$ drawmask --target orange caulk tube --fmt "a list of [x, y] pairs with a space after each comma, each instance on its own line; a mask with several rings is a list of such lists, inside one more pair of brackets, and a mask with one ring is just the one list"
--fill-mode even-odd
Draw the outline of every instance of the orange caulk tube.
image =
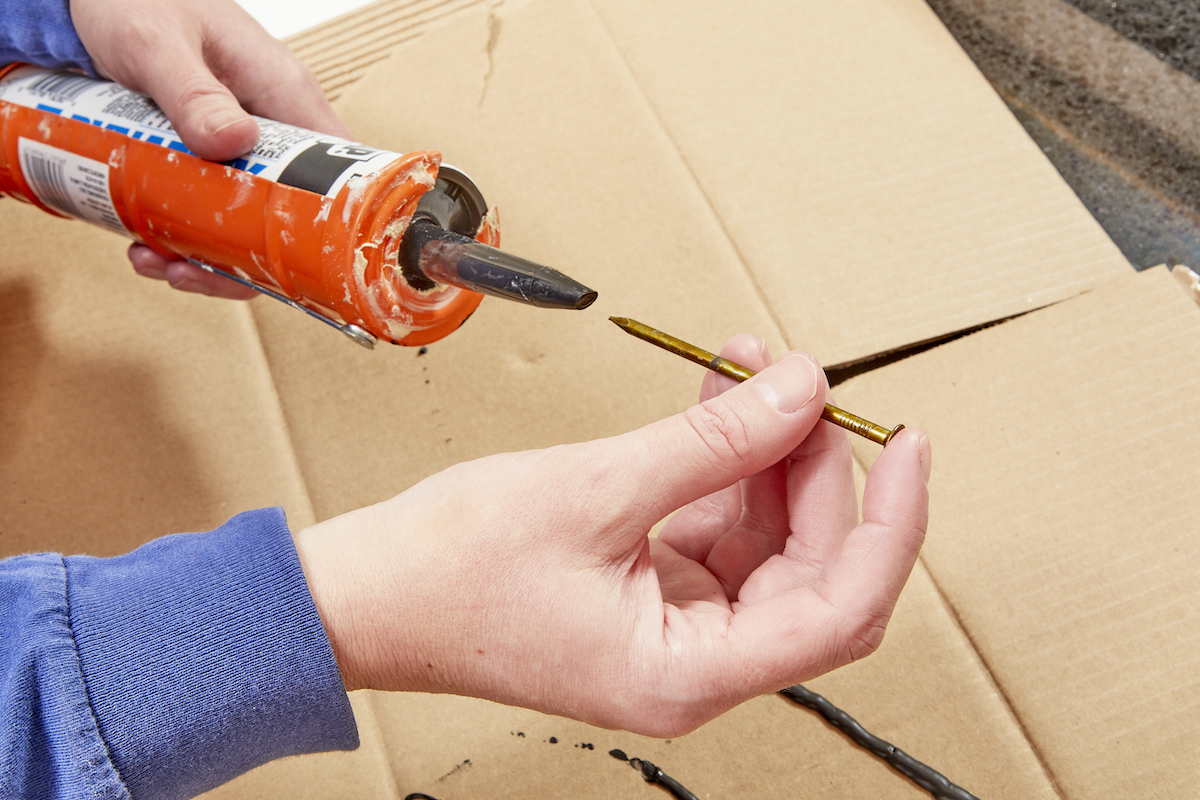
[[[79, 218], [142, 242], [167, 258], [184, 259], [251, 286], [322, 319], [368, 347], [377, 339], [413, 346], [437, 341], [457, 328], [477, 307], [484, 291], [535, 305], [551, 286], [554, 307], [585, 308], [596, 294], [558, 272], [498, 251], [499, 227], [475, 186], [459, 171], [442, 165], [438, 152], [393, 153], [259, 118], [261, 136], [254, 152], [225, 164], [202, 160], [189, 152], [151, 99], [111, 83], [72, 73], [15, 64], [0, 68], [0, 191], [57, 215]], [[420, 243], [400, 248], [414, 218], [422, 222]]]

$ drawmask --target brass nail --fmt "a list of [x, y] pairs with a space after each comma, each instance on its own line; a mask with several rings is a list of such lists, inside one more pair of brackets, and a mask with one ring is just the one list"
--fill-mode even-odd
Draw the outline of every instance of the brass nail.
[[[642, 323], [624, 317], [609, 317], [621, 329], [634, 336], [739, 382], [748, 379], [757, 373], [751, 370]], [[830, 404], [825, 404], [821, 417], [826, 420], [881, 445], [886, 445], [905, 425], [898, 425], [890, 430]]]

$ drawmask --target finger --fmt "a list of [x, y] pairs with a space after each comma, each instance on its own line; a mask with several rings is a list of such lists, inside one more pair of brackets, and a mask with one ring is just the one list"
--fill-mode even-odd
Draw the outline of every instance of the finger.
[[144, 244], [132, 244], [128, 250], [127, 255], [135, 271], [140, 276], [167, 281], [174, 289], [228, 299], [242, 300], [252, 298], [258, 294], [255, 290], [221, 276], [210, 273], [188, 262], [168, 260]]
[[705, 565], [720, 581], [730, 601], [738, 599], [745, 580], [768, 559], [784, 550], [789, 533], [786, 502], [786, 464], [781, 461], [741, 482], [741, 517], [733, 528], [717, 542], [705, 561]]
[[878, 649], [899, 595], [915, 563], [927, 522], [928, 495], [926, 484], [930, 460], [927, 436], [912, 428], [894, 437], [872, 467], [864, 497], [864, 520], [847, 539], [835, 564], [818, 587], [789, 589], [753, 605], [737, 608], [731, 623], [728, 656], [723, 666], [729, 680], [742, 680], [759, 691], [769, 691], [814, 677], [863, 657]]
[[[635, 496], [652, 500], [627, 510], [642, 522], [656, 522], [670, 512], [771, 466], [793, 450], [813, 428], [822, 410], [820, 391], [825, 384], [814, 361], [802, 354], [794, 354], [721, 395], [627, 436], [607, 441], [609, 457], [620, 464], [623, 481], [636, 485]], [[638, 456], [630, 459], [630, 444]]]
[[888, 613], [902, 589], [923, 542], [928, 521], [928, 493], [927, 484], [931, 462], [929, 440], [923, 431], [914, 428], [903, 430], [886, 446], [869, 471], [863, 497], [863, 520], [846, 539], [836, 560], [826, 574], [821, 591], [835, 607], [875, 613], [875, 609], [886, 606]]
[[142, 276], [158, 280], [165, 280], [167, 267], [170, 261], [145, 245], [135, 243], [128, 248], [127, 255], [136, 273]]
[[209, 65], [218, 79], [228, 86], [244, 107], [253, 114], [333, 136], [352, 139], [352, 134], [333, 109], [313, 72], [282, 43], [272, 38], [256, 24], [246, 25], [225, 16], [214, 19], [206, 33], [206, 49]]
[[[696, 501], [677, 512], [659, 534], [659, 539], [670, 544], [679, 554], [703, 564], [717, 541], [732, 528], [742, 516], [743, 494], [739, 487], [730, 487]], [[750, 334], [741, 334], [729, 340], [720, 351], [721, 357], [758, 372], [772, 362], [764, 339]], [[734, 380], [710, 371], [703, 378], [700, 397], [702, 403], [739, 384]]]
[[725, 593], [717, 580], [706, 570], [693, 560], [681, 555], [660, 540], [651, 539], [650, 550], [658, 577], [663, 601], [682, 609], [700, 609], [706, 604], [713, 604], [728, 611]]
[[119, 64], [99, 65], [116, 80], [129, 88], [148, 94], [154, 99], [171, 122], [184, 144], [198, 157], [225, 162], [240, 156], [252, 149], [259, 136], [258, 124], [241, 106], [231, 90], [215, 77], [204, 59], [202, 31], [173, 29], [165, 29]]
[[658, 538], [669, 545], [682, 556], [703, 564], [718, 541], [736, 525], [742, 514], [742, 493], [739, 486], [734, 485], [708, 495], [678, 510], [660, 531]]
[[[756, 372], [771, 364], [772, 360], [766, 343], [762, 338], [749, 334], [741, 334], [729, 340], [721, 349], [719, 354], [722, 358]], [[735, 386], [737, 381], [709, 370], [702, 381], [700, 401], [703, 402]]]
[[789, 526], [793, 534], [788, 540], [785, 553], [788, 557], [813, 566], [819, 571], [838, 552], [846, 536], [858, 521], [858, 501], [854, 480], [852, 454], [846, 431], [823, 420], [789, 457], [788, 486]]
[[209, 272], [188, 262], [182, 261], [170, 261], [167, 266], [164, 277], [173, 288], [182, 291], [227, 299], [240, 300], [250, 299], [258, 295], [257, 291], [247, 286]]

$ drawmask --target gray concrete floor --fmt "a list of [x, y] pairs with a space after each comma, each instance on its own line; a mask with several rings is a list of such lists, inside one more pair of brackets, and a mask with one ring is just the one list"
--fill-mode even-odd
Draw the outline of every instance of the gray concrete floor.
[[1200, 265], [1200, 99], [1200, 5], [1174, 0], [928, 0], [930, 5], [997, 90], [1026, 129], [1137, 270], [1162, 263]]

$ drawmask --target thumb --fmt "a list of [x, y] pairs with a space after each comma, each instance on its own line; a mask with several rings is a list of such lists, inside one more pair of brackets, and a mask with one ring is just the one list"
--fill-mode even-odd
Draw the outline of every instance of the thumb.
[[167, 67], [142, 77], [142, 88], [155, 99], [175, 128], [184, 144], [199, 157], [216, 161], [226, 161], [243, 155], [253, 148], [259, 137], [258, 124], [241, 106], [232, 92], [215, 77], [198, 53], [185, 50]]
[[623, 453], [628, 478], [644, 488], [637, 496], [651, 499], [638, 510], [652, 524], [674, 510], [772, 466], [793, 451], [817, 423], [822, 413], [826, 384], [823, 372], [810, 356], [795, 351], [738, 386], [674, 416], [630, 434], [638, 444], [633, 459], [627, 450]]

